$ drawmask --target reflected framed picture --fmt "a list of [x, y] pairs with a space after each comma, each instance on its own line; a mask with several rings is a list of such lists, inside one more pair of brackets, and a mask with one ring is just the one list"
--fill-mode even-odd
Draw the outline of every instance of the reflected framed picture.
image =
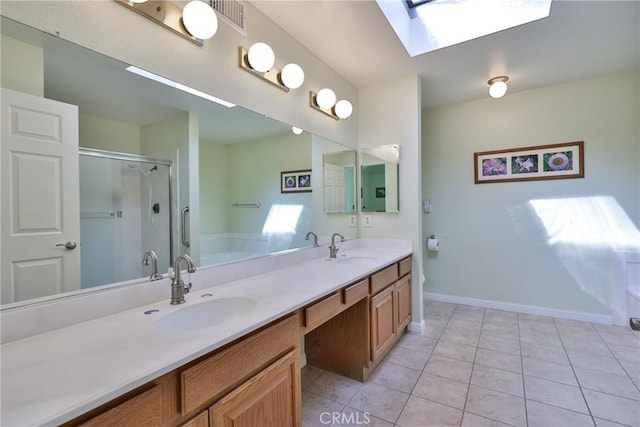
[[479, 152], [474, 153], [475, 184], [486, 183], [577, 178], [584, 178], [584, 141], [574, 142], [491, 151]]
[[291, 193], [310, 192], [312, 191], [311, 184], [311, 170], [298, 170], [294, 171], [281, 171], [281, 193]]

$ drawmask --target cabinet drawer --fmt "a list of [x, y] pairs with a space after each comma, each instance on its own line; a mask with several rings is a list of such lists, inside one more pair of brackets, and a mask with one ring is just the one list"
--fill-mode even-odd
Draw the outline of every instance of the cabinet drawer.
[[310, 306], [305, 309], [305, 332], [308, 332], [320, 325], [331, 318], [342, 310], [341, 294], [338, 292]]
[[401, 277], [411, 272], [411, 257], [408, 257], [398, 262], [399, 268], [399, 277]]
[[371, 276], [371, 296], [377, 293], [394, 282], [398, 277], [398, 268], [397, 263], [395, 263], [376, 273]]
[[368, 278], [363, 280], [344, 289], [343, 290], [343, 303], [348, 307], [354, 304], [359, 301], [363, 298], [367, 296], [369, 291], [368, 287], [369, 283]]
[[151, 388], [97, 416], [79, 425], [84, 427], [103, 426], [140, 425], [145, 425], [152, 426], [161, 424], [161, 407], [162, 403], [160, 386], [156, 385]]
[[270, 326], [195, 363], [189, 367], [180, 371], [181, 399], [181, 406], [182, 414], [186, 414], [206, 403], [212, 401], [242, 382], [287, 350], [299, 346], [299, 320], [295, 314]]

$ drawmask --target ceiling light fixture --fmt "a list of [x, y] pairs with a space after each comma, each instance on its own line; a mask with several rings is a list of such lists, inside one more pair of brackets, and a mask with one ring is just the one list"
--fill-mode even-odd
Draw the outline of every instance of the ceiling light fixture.
[[201, 46], [203, 45], [203, 40], [213, 37], [217, 30], [218, 26], [217, 15], [213, 9], [208, 3], [198, 0], [194, 0], [190, 2], [182, 9], [168, 1], [160, 0], [155, 1], [137, 0], [114, 0], [118, 3], [136, 12], [174, 32], [179, 35]]
[[193, 0], [186, 5], [183, 10], [182, 20], [187, 30], [196, 38], [205, 40], [214, 36], [218, 28], [218, 20], [215, 12], [209, 4], [199, 0]]
[[252, 45], [248, 50], [244, 47], [240, 47], [240, 67], [254, 75], [274, 85], [287, 92], [291, 89], [299, 88], [304, 83], [304, 71], [299, 65], [292, 63], [285, 65], [282, 70], [274, 67], [275, 61], [275, 55], [270, 46], [263, 42], [259, 42]]
[[328, 88], [324, 88], [316, 93], [311, 91], [309, 95], [310, 105], [313, 108], [336, 120], [349, 118], [353, 112], [353, 106], [348, 100], [344, 99], [336, 102], [336, 96], [334, 91]]
[[255, 71], [264, 73], [270, 70], [275, 65], [275, 56], [273, 51], [270, 46], [265, 43], [259, 42], [254, 44], [249, 48], [247, 56], [248, 63]]
[[304, 80], [304, 71], [298, 64], [291, 63], [284, 66], [280, 76], [282, 83], [286, 86], [291, 89], [297, 89], [303, 84]]
[[330, 109], [335, 105], [336, 101], [336, 96], [334, 91], [328, 88], [324, 88], [317, 92], [316, 101], [318, 106], [323, 109]]
[[501, 76], [492, 78], [488, 81], [489, 87], [489, 95], [493, 98], [499, 98], [503, 97], [506, 93], [508, 88], [506, 82], [510, 79], [506, 76]]

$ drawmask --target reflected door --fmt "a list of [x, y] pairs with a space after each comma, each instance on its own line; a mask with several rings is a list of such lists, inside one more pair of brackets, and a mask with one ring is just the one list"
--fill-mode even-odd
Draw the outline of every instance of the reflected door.
[[2, 88], [2, 128], [1, 139], [2, 175], [1, 194], [2, 206], [1, 299], [3, 304], [80, 289], [80, 272], [78, 184], [78, 110], [75, 106], [9, 90]]

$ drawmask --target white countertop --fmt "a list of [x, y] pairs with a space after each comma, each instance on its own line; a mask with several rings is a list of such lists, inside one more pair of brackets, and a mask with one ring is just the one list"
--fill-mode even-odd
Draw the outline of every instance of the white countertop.
[[[325, 257], [298, 263], [276, 270], [217, 285], [186, 294], [186, 304], [170, 306], [170, 291], [167, 286], [167, 297], [161, 301], [1, 345], [1, 421], [2, 426], [55, 425], [70, 420], [125, 393], [222, 346], [346, 285], [410, 254], [412, 250], [408, 247], [362, 247], [344, 250], [336, 260], [328, 261]], [[255, 306], [244, 314], [212, 326], [190, 331], [175, 332], [161, 331], [153, 323], [161, 317], [188, 306], [213, 299], [229, 297], [249, 297], [255, 300]], [[143, 312], [153, 309], [160, 310], [157, 314], [147, 315]], [[200, 295], [210, 293], [212, 297], [205, 299]]]

